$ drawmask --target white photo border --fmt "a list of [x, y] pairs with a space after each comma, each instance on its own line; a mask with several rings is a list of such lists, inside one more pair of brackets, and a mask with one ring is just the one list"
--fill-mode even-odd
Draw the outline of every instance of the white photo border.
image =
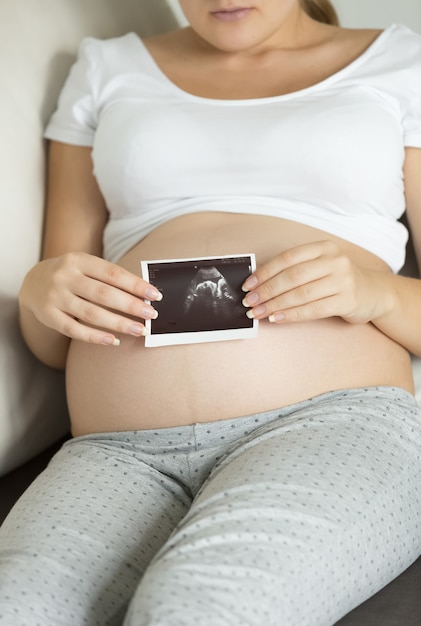
[[[177, 332], [162, 332], [154, 334], [153, 329], [154, 320], [145, 320], [145, 326], [148, 334], [145, 337], [145, 347], [153, 347], [222, 341], [240, 339], [248, 339], [257, 337], [259, 322], [254, 319], [250, 321], [250, 326], [245, 328], [232, 328], [220, 330], [212, 330]], [[142, 276], [146, 281], [151, 282], [150, 277], [150, 268], [154, 265], [166, 264], [191, 263], [198, 264], [211, 261], [226, 263], [231, 259], [235, 262], [234, 260], [243, 258], [249, 260], [249, 264], [252, 272], [256, 270], [256, 261], [254, 253], [247, 253], [243, 254], [236, 254], [212, 256], [148, 260], [144, 260], [140, 261]], [[158, 308], [160, 303], [151, 303]], [[244, 308], [244, 315], [246, 315], [246, 308]]]

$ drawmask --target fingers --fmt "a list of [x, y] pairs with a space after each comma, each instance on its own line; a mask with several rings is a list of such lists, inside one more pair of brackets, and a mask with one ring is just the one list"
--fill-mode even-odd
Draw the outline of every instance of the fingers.
[[69, 253], [57, 260], [60, 264], [56, 271], [56, 275], [61, 271], [65, 277], [74, 272], [78, 279], [83, 278], [89, 278], [97, 281], [97, 286], [99, 285], [115, 287], [120, 292], [125, 292], [134, 296], [154, 301], [158, 301], [162, 298], [162, 294], [152, 285], [146, 281], [125, 269], [119, 266], [100, 258], [84, 253]]
[[247, 292], [254, 290], [259, 286], [263, 285], [269, 281], [274, 277], [287, 269], [296, 267], [300, 264], [312, 261], [325, 255], [332, 254], [336, 248], [332, 242], [328, 241], [324, 242], [318, 242], [297, 246], [285, 251], [260, 267], [246, 280], [243, 286], [243, 290]]
[[42, 302], [36, 317], [46, 325], [71, 338], [103, 345], [119, 345], [118, 335], [122, 334], [138, 337], [146, 335], [148, 331], [140, 320], [155, 319], [158, 315], [157, 311], [148, 301], [158, 301], [162, 299], [162, 294], [148, 282], [120, 267], [96, 257], [83, 253], [71, 253], [59, 258], [45, 261], [46, 266], [45, 277], [47, 284]]
[[[124, 291], [128, 293], [148, 300], [157, 301], [161, 300], [162, 294], [152, 285], [143, 279], [123, 268], [110, 262], [106, 261], [102, 259], [98, 259], [101, 263], [92, 264], [89, 258], [89, 267], [86, 268], [86, 275], [98, 281], [99, 284], [109, 285], [118, 288], [119, 291]], [[83, 270], [85, 265], [82, 262], [81, 266]], [[86, 256], [90, 255], [82, 255], [82, 259]]]
[[[337, 295], [329, 281], [322, 279], [295, 287], [286, 292], [263, 303], [259, 303], [247, 311], [247, 317], [257, 319], [269, 318], [269, 322], [291, 322], [325, 318], [335, 314], [332, 304], [337, 304], [332, 299]], [[247, 298], [243, 302], [247, 307]]]
[[[63, 334], [73, 339], [91, 343], [113, 346], [120, 346], [120, 340], [115, 333], [119, 335], [130, 335], [136, 337], [146, 336], [147, 332], [143, 324], [105, 310], [87, 303], [88, 312], [77, 319], [62, 311], [57, 312], [56, 317], [56, 328]], [[102, 330], [105, 328], [113, 329], [113, 333]]]
[[298, 246], [279, 255], [259, 269], [244, 282], [243, 289], [248, 292], [243, 301], [244, 306], [249, 307], [248, 317], [258, 319], [268, 318], [272, 322], [288, 322], [305, 321], [340, 315], [344, 302], [343, 294], [348, 288], [349, 260], [333, 242], [327, 241]]
[[[142, 299], [120, 289], [93, 279], [88, 279], [84, 278], [79, 281], [75, 290], [75, 294], [84, 301], [79, 303], [83, 313], [71, 311], [86, 322], [94, 323], [101, 322], [96, 325], [102, 325], [106, 319], [111, 319], [110, 316], [102, 315], [100, 321], [98, 318], [99, 313], [104, 310], [104, 307], [121, 312], [133, 318], [148, 319], [155, 319], [157, 316], [157, 311], [149, 304]], [[146, 293], [150, 290], [147, 288], [142, 290]], [[101, 306], [94, 306], [90, 303], [94, 303]], [[157, 299], [157, 295], [153, 296]]]
[[55, 316], [56, 320], [56, 324], [51, 324], [51, 327], [58, 331], [62, 334], [72, 339], [94, 344], [108, 346], [120, 346], [120, 339], [111, 333], [106, 333], [102, 330], [93, 328], [85, 325], [65, 313], [57, 311]]

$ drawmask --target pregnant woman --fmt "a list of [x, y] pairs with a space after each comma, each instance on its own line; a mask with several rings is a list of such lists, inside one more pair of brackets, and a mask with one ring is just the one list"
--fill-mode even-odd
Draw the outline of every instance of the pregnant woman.
[[[399, 219], [406, 210], [419, 260], [421, 246], [421, 37], [400, 24], [381, 30], [341, 29], [327, 0], [179, 0], [190, 26], [143, 40], [133, 33], [111, 40], [85, 39], [46, 131], [49, 145], [48, 203], [42, 260], [26, 276], [20, 294], [22, 332], [34, 355], [53, 368], [65, 368], [73, 435], [13, 509], [0, 531], [0, 625], [88, 626], [328, 626], [381, 588], [411, 564], [421, 554], [421, 413], [414, 400], [410, 353], [421, 355], [421, 281], [397, 275], [404, 262], [407, 231]], [[140, 261], [236, 255], [255, 253], [257, 268], [242, 284], [244, 315], [260, 320], [257, 338], [144, 348], [145, 320], [156, 318], [160, 291], [141, 277]]]

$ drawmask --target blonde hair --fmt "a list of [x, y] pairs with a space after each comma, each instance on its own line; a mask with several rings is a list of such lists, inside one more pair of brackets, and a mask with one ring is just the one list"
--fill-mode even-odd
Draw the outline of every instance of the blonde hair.
[[305, 12], [313, 19], [320, 22], [333, 25], [339, 25], [339, 21], [337, 13], [333, 6], [329, 0], [300, 0], [302, 6]]

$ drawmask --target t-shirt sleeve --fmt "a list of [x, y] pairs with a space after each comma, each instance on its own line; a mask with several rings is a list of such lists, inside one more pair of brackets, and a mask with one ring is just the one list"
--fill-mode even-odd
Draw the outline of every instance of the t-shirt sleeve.
[[414, 94], [409, 105], [403, 120], [404, 138], [404, 143], [405, 147], [414, 147], [421, 148], [421, 70], [418, 78], [419, 90], [420, 94]]
[[401, 85], [400, 94], [402, 101], [404, 114], [403, 118], [404, 144], [407, 147], [416, 147], [421, 148], [421, 36], [411, 32], [408, 38], [407, 46], [408, 56], [405, 66], [401, 68], [403, 84]]
[[59, 96], [57, 107], [47, 124], [44, 134], [45, 138], [80, 146], [92, 146], [97, 123], [97, 112], [94, 81], [95, 59], [95, 40], [86, 37], [81, 43], [76, 61], [71, 69]]

